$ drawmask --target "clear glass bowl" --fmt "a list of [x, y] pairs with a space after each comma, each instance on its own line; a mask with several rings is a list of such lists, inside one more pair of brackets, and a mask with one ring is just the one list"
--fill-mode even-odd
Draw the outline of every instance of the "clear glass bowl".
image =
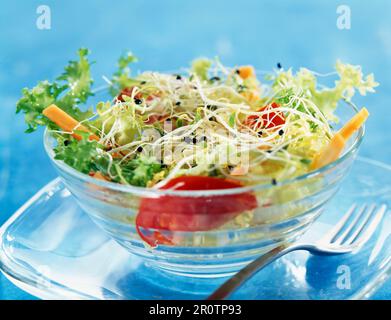
[[[64, 183], [77, 200], [79, 204], [92, 220], [121, 245], [131, 252], [145, 259], [153, 266], [178, 274], [195, 277], [213, 277], [226, 276], [235, 272], [261, 254], [284, 242], [292, 242], [302, 235], [321, 213], [325, 204], [337, 191], [342, 178], [346, 175], [356, 155], [364, 134], [364, 128], [361, 128], [350, 141], [341, 157], [334, 162], [318, 170], [275, 185], [258, 185], [234, 189], [199, 191], [177, 191], [150, 189], [124, 185], [98, 180], [75, 170], [61, 161], [55, 160], [53, 150], [56, 142], [46, 130], [44, 137], [44, 145], [48, 154]], [[187, 200], [197, 198], [200, 202], [200, 219], [206, 216], [210, 207], [223, 204], [228, 197], [236, 197], [253, 194], [257, 200], [256, 208], [231, 218], [229, 222], [213, 230], [195, 231], [141, 230], [143, 234], [151, 234], [157, 232], [166, 239], [170, 239], [171, 244], [161, 244], [154, 248], [145, 244], [138, 234], [135, 222], [141, 204], [150, 203], [161, 197], [170, 201], [174, 198], [178, 200], [178, 205], [186, 206]], [[339, 106], [337, 114], [341, 121], [336, 126], [335, 130], [353, 116], [358, 111], [352, 104]], [[182, 215], [178, 219], [187, 218]], [[205, 203], [212, 204], [209, 207]]]

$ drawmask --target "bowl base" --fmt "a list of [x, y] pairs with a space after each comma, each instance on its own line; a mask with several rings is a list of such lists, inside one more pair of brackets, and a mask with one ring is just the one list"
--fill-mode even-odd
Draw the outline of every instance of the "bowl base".
[[[88, 215], [83, 212], [61, 182], [57, 179], [45, 187], [14, 214], [0, 229], [0, 268], [7, 278], [28, 292], [41, 298], [56, 299], [204, 299], [226, 280], [222, 277], [206, 278], [193, 278], [189, 276], [176, 276], [177, 272], [170, 269], [154, 266], [120, 246], [92, 222]], [[348, 299], [369, 298], [387, 279], [391, 272], [391, 214], [389, 210], [384, 217], [379, 229], [368, 244], [353, 254], [323, 257], [313, 256], [303, 251], [293, 252], [279, 259], [261, 271], [232, 296], [233, 299]], [[367, 159], [359, 159], [353, 166], [351, 174], [345, 179], [339, 192], [331, 202], [324, 213], [303, 237], [309, 241], [313, 241], [335, 224], [352, 203], [381, 203], [391, 207], [391, 167]], [[349, 290], [338, 287], [342, 270], [350, 270], [351, 281]], [[381, 298], [390, 299], [390, 286], [386, 285], [382, 291]]]

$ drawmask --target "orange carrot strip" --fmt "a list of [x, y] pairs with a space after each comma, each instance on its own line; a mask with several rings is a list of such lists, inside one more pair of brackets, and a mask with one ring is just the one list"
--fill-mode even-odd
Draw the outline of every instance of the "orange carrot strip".
[[362, 108], [359, 112], [350, 119], [339, 131], [339, 133], [343, 136], [345, 140], [348, 140], [353, 134], [356, 131], [361, 127], [366, 120], [368, 118], [369, 114], [368, 110], [366, 108]]
[[100, 172], [98, 171], [96, 172], [94, 172], [92, 176], [93, 177], [96, 179], [104, 181], [109, 181], [111, 180]]
[[238, 68], [239, 74], [239, 75], [242, 79], [246, 79], [250, 77], [254, 77], [255, 76], [255, 72], [253, 67], [251, 66], [242, 66]]
[[83, 138], [80, 136], [72, 131], [80, 131], [90, 133], [89, 140], [94, 140], [99, 141], [99, 137], [92, 133], [84, 126], [80, 124], [77, 120], [73, 118], [57, 106], [53, 104], [43, 110], [43, 114], [48, 118], [59, 126], [63, 130], [67, 132], [72, 132], [72, 136], [78, 140], [80, 140]]
[[356, 131], [361, 127], [368, 117], [369, 113], [366, 108], [362, 108], [359, 112], [348, 121], [334, 136], [329, 143], [319, 154], [315, 156], [311, 164], [311, 169], [315, 170], [324, 166], [338, 159], [338, 158], [344, 149], [347, 141], [353, 134]]
[[317, 155], [316, 155], [311, 164], [311, 169], [317, 169], [326, 165], [334, 161], [338, 158], [340, 154], [343, 150], [345, 146], [346, 142], [342, 135], [338, 133], [334, 135], [329, 144]]

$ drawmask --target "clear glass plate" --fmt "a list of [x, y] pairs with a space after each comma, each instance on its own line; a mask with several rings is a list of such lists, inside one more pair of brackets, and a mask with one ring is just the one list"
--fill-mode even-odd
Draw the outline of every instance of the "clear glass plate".
[[[8, 220], [0, 230], [0, 266], [3, 273], [16, 285], [39, 298], [54, 299], [203, 299], [226, 279], [205, 279], [176, 276], [154, 268], [139, 258], [131, 254], [105, 235], [80, 208], [60, 180], [56, 179], [43, 188]], [[261, 271], [231, 297], [235, 299], [355, 299], [368, 298], [387, 280], [391, 273], [391, 217], [388, 209], [377, 232], [368, 244], [357, 252], [351, 254], [335, 256], [313, 256], [306, 252], [294, 252], [285, 256]], [[324, 213], [304, 236], [308, 240], [316, 240], [354, 203], [381, 204], [391, 205], [391, 167], [372, 160], [360, 158], [355, 163], [349, 175], [342, 184], [340, 191], [328, 205]]]

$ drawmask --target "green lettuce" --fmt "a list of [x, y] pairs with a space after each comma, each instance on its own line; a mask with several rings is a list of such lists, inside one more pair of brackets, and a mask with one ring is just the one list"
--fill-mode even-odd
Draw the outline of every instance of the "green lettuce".
[[212, 64], [211, 60], [210, 60], [206, 58], [201, 58], [197, 59], [192, 62], [191, 71], [192, 73], [196, 75], [202, 80], [208, 80], [208, 73], [210, 68]]
[[342, 63], [341, 61], [337, 61], [336, 65], [336, 69], [339, 79], [335, 81], [334, 88], [319, 88], [315, 74], [306, 68], [302, 68], [294, 75], [291, 69], [279, 73], [274, 80], [273, 88], [281, 102], [288, 102], [291, 95], [297, 95], [306, 97], [312, 100], [323, 113], [330, 119], [334, 119], [334, 112], [339, 101], [343, 99], [349, 102], [357, 90], [362, 96], [369, 92], [375, 92], [374, 88], [380, 85], [375, 81], [373, 73], [364, 77], [360, 66], [356, 66]]
[[140, 82], [131, 77], [131, 70], [129, 65], [138, 61], [138, 58], [129, 51], [125, 54], [120, 56], [117, 63], [117, 69], [114, 73], [111, 79], [111, 83], [109, 91], [112, 96], [116, 96], [120, 93], [122, 89], [133, 86]]
[[152, 180], [155, 174], [162, 171], [162, 166], [156, 159], [151, 157], [140, 156], [131, 160], [125, 164], [121, 166], [115, 164], [114, 167], [116, 170], [119, 177], [118, 180], [123, 183], [142, 187], [146, 187], [148, 182]]
[[[57, 140], [58, 144], [54, 149], [55, 155], [55, 160], [61, 160], [73, 168], [80, 172], [87, 174], [96, 170], [96, 162], [102, 163], [98, 160], [101, 158], [100, 152], [98, 150], [104, 148], [97, 141], [88, 139], [89, 135], [84, 132], [77, 133], [84, 138], [79, 141], [71, 137], [65, 138], [60, 136]], [[108, 162], [104, 160], [105, 164]]]
[[22, 96], [18, 101], [16, 107], [16, 113], [24, 112], [25, 116], [25, 121], [28, 127], [26, 132], [33, 132], [40, 126], [48, 126], [53, 129], [54, 125], [49, 119], [42, 115], [42, 111], [51, 104], [55, 104], [77, 120], [81, 121], [90, 117], [93, 115], [92, 110], [82, 111], [78, 108], [78, 105], [86, 102], [88, 97], [92, 95], [91, 86], [93, 82], [90, 72], [90, 63], [87, 58], [89, 51], [83, 48], [78, 51], [79, 60], [69, 62], [64, 71], [54, 82], [45, 81], [41, 81], [33, 89], [25, 88], [22, 91]]

